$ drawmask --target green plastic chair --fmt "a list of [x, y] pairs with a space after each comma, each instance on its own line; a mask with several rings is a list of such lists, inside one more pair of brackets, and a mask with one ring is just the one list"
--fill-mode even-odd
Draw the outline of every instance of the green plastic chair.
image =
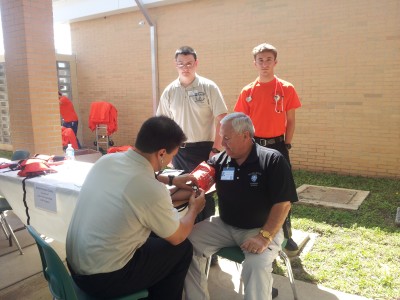
[[[50, 291], [54, 299], [65, 300], [94, 300], [97, 299], [87, 294], [78, 287], [74, 282], [61, 259], [56, 252], [40, 235], [31, 225], [26, 225], [27, 229], [34, 239], [35, 239], [41, 258], [44, 276], [48, 282]], [[142, 290], [133, 294], [117, 298], [113, 298], [113, 300], [134, 300], [143, 299], [148, 297], [148, 290]]]
[[7, 238], [9, 242], [9, 244], [10, 248], [13, 244], [13, 239], [22, 256], [23, 252], [18, 240], [15, 234], [15, 232], [25, 229], [25, 227], [14, 229], [11, 226], [8, 222], [6, 212], [13, 209], [12, 208], [7, 201], [3, 196], [0, 196], [0, 223], [3, 231]]
[[[245, 258], [244, 254], [239, 246], [233, 246], [231, 247], [226, 247], [222, 248], [217, 252], [215, 254], [221, 257], [235, 262], [241, 265]], [[289, 278], [294, 298], [294, 300], [298, 300], [297, 292], [296, 288], [293, 274], [290, 261], [288, 257], [284, 251], [280, 249], [279, 255], [286, 265]], [[206, 271], [207, 277], [210, 269], [211, 260], [209, 257], [207, 264]], [[288, 240], [286, 238], [282, 244], [282, 249], [284, 249]]]
[[11, 158], [12, 161], [22, 160], [30, 157], [30, 152], [26, 150], [16, 150], [13, 154]]
[[[13, 229], [7, 221], [6, 214], [7, 211], [12, 210], [12, 208], [6, 198], [0, 195], [0, 224], [4, 233], [9, 241], [9, 246], [11, 247], [14, 241], [22, 256], [23, 252], [18, 240], [16, 236], [15, 237], [15, 232], [25, 229], [25, 226], [19, 228]], [[13, 154], [11, 158], [12, 161], [15, 161], [24, 159], [29, 158], [30, 154], [29, 151], [23, 150], [16, 150]]]

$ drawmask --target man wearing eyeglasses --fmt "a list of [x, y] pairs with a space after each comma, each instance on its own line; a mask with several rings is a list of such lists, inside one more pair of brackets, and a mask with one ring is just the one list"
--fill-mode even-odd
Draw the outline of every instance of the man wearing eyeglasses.
[[[220, 120], [226, 115], [228, 110], [218, 86], [212, 81], [197, 74], [196, 72], [198, 64], [197, 55], [194, 49], [188, 46], [183, 46], [176, 50], [175, 55], [175, 64], [179, 77], [167, 86], [161, 96], [156, 115], [164, 115], [171, 118], [180, 125], [188, 139], [186, 143], [182, 144], [177, 154], [173, 159], [172, 163], [175, 168], [190, 172], [203, 161], [207, 161], [211, 157], [222, 149], [219, 133], [220, 127]], [[198, 216], [197, 221], [201, 221], [215, 214], [215, 203], [211, 196], [206, 196], [206, 206], [200, 216]]]
[[[274, 70], [277, 64], [277, 50], [274, 46], [264, 43], [255, 47], [252, 52], [254, 59], [254, 65], [259, 74], [256, 80], [243, 88], [239, 96], [234, 109], [235, 112], [242, 112], [248, 115], [251, 119], [255, 128], [255, 141], [262, 146], [275, 149], [282, 153], [290, 165], [289, 152], [292, 146], [291, 143], [295, 129], [295, 110], [301, 106], [299, 98], [292, 84], [279, 78], [274, 74]], [[290, 217], [290, 213], [284, 225], [285, 238], [288, 238], [286, 249], [290, 253], [297, 253], [298, 247], [292, 238]]]

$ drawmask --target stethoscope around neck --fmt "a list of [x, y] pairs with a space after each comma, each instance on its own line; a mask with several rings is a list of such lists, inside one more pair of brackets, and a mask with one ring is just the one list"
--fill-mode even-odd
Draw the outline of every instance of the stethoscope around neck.
[[[282, 84], [277, 78], [274, 74], [275, 82], [275, 89], [273, 98], [275, 103], [275, 112], [278, 113], [282, 113], [284, 108], [283, 104], [284, 96], [284, 92]], [[251, 89], [250, 93], [248, 97], [246, 97], [246, 101], [248, 102], [252, 101], [252, 98], [255, 86], [259, 83], [258, 78], [254, 83]], [[278, 81], [281, 91], [282, 95], [277, 94], [278, 85]], [[281, 99], [282, 100], [281, 103], [280, 111], [278, 108], [278, 103]]]

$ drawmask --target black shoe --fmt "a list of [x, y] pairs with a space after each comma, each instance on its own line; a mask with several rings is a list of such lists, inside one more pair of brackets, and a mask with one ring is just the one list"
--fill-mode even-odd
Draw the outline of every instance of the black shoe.
[[213, 256], [212, 254], [211, 261], [211, 266], [219, 265], [218, 264], [218, 256], [214, 254]]
[[289, 238], [287, 241], [285, 248], [286, 250], [291, 251], [297, 251], [299, 249], [297, 244], [296, 243], [292, 238]]
[[272, 288], [272, 299], [276, 298], [278, 295], [279, 294], [278, 289], [277, 289], [273, 287]]

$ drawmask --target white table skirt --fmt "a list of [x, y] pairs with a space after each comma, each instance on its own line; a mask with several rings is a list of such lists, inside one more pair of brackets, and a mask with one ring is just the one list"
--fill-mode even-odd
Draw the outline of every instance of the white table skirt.
[[[68, 228], [77, 200], [81, 187], [87, 175], [93, 164], [84, 162], [74, 161], [67, 161], [62, 165], [52, 167], [59, 172], [43, 176], [31, 178], [26, 180], [26, 201], [29, 209], [30, 223], [37, 231], [60, 242], [65, 243]], [[22, 181], [24, 178], [17, 175], [18, 171], [7, 171], [10, 169], [0, 169], [0, 194], [5, 197], [13, 209], [13, 212], [26, 224], [27, 218], [23, 201], [23, 190]], [[49, 211], [35, 206], [34, 196], [35, 184], [39, 183], [51, 187], [55, 187], [56, 201], [57, 212]]]

